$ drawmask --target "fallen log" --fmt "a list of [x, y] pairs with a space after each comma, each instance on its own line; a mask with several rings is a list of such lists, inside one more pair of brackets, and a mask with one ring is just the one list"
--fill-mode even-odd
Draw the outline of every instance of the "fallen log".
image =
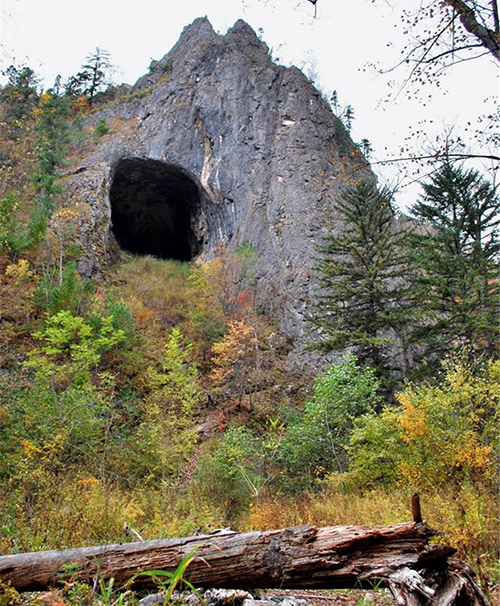
[[[126, 583], [140, 571], [155, 570], [175, 571], [181, 560], [195, 548], [194, 559], [184, 576], [196, 587], [256, 589], [273, 588], [307, 589], [368, 587], [381, 580], [389, 586], [399, 605], [414, 606], [429, 604], [485, 606], [489, 603], [473, 582], [464, 564], [454, 564], [455, 568], [450, 567], [448, 559], [455, 551], [450, 547], [427, 548], [428, 540], [437, 533], [423, 523], [404, 523], [396, 525], [375, 527], [361, 526], [342, 526], [318, 528], [314, 526], [299, 526], [275, 531], [238, 533], [231, 530], [225, 530], [215, 534], [72, 549], [0, 556], [0, 579], [20, 591], [40, 590], [63, 585], [70, 564], [72, 577], [91, 583], [97, 577], [106, 580], [114, 577], [115, 585]], [[155, 584], [148, 575], [135, 578], [133, 588], [151, 588]], [[446, 601], [440, 601], [441, 591], [446, 591]]]

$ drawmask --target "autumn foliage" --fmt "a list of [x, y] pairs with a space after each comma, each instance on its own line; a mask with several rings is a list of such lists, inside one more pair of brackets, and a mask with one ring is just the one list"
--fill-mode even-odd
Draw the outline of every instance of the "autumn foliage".
[[[233, 248], [220, 248], [209, 260], [184, 263], [123, 254], [99, 282], [84, 278], [77, 270], [81, 232], [92, 228], [92, 209], [79, 199], [68, 199], [59, 178], [72, 142], [87, 138], [86, 145], [94, 145], [94, 134], [78, 124], [90, 101], [85, 95], [69, 99], [56, 90], [37, 93], [30, 71], [25, 73], [24, 88], [10, 90], [13, 105], [0, 122], [0, 354], [1, 360], [0, 423], [0, 552], [14, 552], [127, 540], [122, 527], [126, 521], [146, 538], [188, 534], [230, 524], [240, 529], [301, 524], [391, 523], [409, 519], [409, 495], [419, 490], [429, 522], [444, 530], [465, 557], [491, 575], [498, 522], [493, 512], [498, 477], [499, 363], [481, 350], [483, 341], [491, 352], [494, 330], [481, 340], [479, 315], [474, 316], [474, 352], [460, 349], [462, 334], [454, 331], [453, 354], [432, 357], [433, 372], [410, 383], [399, 374], [397, 392], [380, 389], [380, 374], [367, 363], [381, 357], [338, 355], [322, 365], [297, 367], [297, 352], [270, 316], [259, 280], [259, 252], [248, 240]], [[387, 289], [379, 308], [377, 329], [356, 342], [385, 350], [406, 336], [402, 326], [409, 318], [393, 307], [407, 292]], [[394, 257], [377, 241], [381, 261], [390, 261], [383, 282], [389, 286]], [[342, 346], [352, 349], [355, 343], [346, 323], [340, 334]], [[364, 303], [379, 292], [380, 283], [372, 278]], [[496, 284], [477, 283], [488, 292], [488, 312]], [[338, 291], [328, 303], [337, 306], [345, 297]], [[352, 321], [352, 309], [338, 316]], [[451, 299], [452, 310], [460, 308], [460, 300]], [[353, 294], [351, 279], [342, 282]], [[475, 289], [466, 304], [473, 307]], [[418, 315], [419, 329], [426, 324]]]

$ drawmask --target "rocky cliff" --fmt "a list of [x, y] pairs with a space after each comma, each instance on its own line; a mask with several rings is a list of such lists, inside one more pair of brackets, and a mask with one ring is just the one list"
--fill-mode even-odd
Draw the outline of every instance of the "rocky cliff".
[[216, 34], [207, 19], [202, 17], [186, 28], [174, 48], [162, 60], [152, 63], [149, 73], [140, 79], [128, 94], [87, 117], [90, 127], [103, 119], [111, 130], [79, 156], [64, 181], [69, 203], [83, 203], [87, 211], [79, 231], [84, 256], [78, 261], [81, 273], [97, 275], [120, 249], [178, 259], [209, 258], [221, 244], [236, 247], [246, 240], [259, 251], [258, 282], [262, 303], [276, 316], [282, 329], [299, 343], [307, 338], [307, 310], [314, 287], [312, 271], [315, 246], [327, 222], [329, 206], [347, 177], [367, 171], [366, 164], [343, 127], [319, 93], [299, 70], [273, 64], [267, 47], [247, 24], [240, 20], [223, 36]]

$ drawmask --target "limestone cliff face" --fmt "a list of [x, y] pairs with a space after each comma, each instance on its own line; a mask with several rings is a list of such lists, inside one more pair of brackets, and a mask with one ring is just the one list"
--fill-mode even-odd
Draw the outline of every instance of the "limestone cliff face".
[[[69, 200], [84, 202], [91, 215], [81, 226], [80, 237], [85, 254], [78, 265], [83, 274], [97, 274], [121, 247], [140, 252], [149, 252], [178, 258], [209, 257], [222, 243], [234, 248], [246, 240], [259, 250], [258, 279], [262, 300], [276, 316], [282, 329], [300, 342], [307, 338], [307, 310], [314, 287], [312, 271], [315, 246], [327, 222], [328, 209], [347, 175], [367, 173], [366, 165], [342, 126], [318, 92], [298, 69], [278, 66], [271, 61], [268, 50], [247, 24], [239, 20], [225, 36], [216, 35], [207, 19], [199, 19], [185, 29], [177, 45], [140, 80], [126, 97], [90, 116], [90, 125], [104, 119], [111, 130], [80, 158], [64, 181]], [[172, 243], [171, 248], [161, 248], [166, 240]]]

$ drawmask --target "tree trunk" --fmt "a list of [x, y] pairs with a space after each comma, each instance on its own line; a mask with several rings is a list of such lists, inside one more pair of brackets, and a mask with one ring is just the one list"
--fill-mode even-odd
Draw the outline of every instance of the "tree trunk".
[[[184, 576], [197, 587], [219, 587], [248, 589], [281, 588], [304, 589], [370, 587], [381, 580], [389, 586], [399, 604], [410, 606], [429, 604], [486, 606], [487, 601], [472, 581], [465, 564], [459, 563], [448, 565], [448, 557], [455, 551], [448, 547], [427, 548], [427, 540], [437, 533], [425, 524], [403, 523], [397, 525], [377, 527], [357, 526], [343, 526], [319, 528], [312, 526], [300, 526], [275, 531], [239, 533], [229, 530], [208, 535], [63, 550], [0, 556], [0, 578], [20, 591], [37, 590], [60, 585], [70, 576], [90, 583], [97, 577], [106, 580], [113, 578], [117, 584], [124, 583], [140, 571], [153, 570], [174, 571], [184, 557], [196, 547], [193, 560]], [[151, 577], [142, 576], [135, 579], [134, 588], [154, 587]], [[446, 592], [446, 601], [440, 601], [441, 592]]]
[[454, 8], [458, 14], [463, 27], [479, 41], [481, 45], [485, 48], [500, 62], [500, 48], [498, 34], [498, 6], [496, 0], [492, 1], [492, 13], [495, 31], [483, 25], [482, 20], [481, 11], [470, 7], [464, 0], [445, 0], [445, 4]]

